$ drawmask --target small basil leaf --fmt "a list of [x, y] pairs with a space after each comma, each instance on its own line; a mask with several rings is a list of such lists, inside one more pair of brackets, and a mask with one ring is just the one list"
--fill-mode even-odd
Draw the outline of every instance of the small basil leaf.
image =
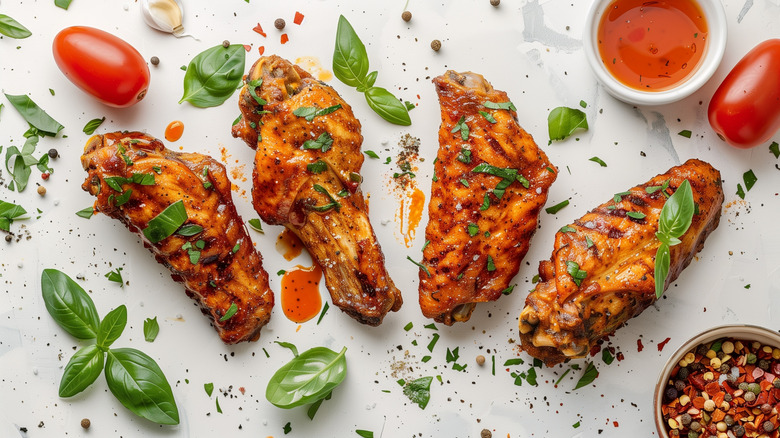
[[0, 14], [0, 33], [11, 38], [18, 39], [23, 39], [31, 36], [31, 32], [24, 26], [12, 18], [4, 14]]
[[378, 73], [377, 71], [373, 71], [366, 76], [365, 83], [365, 88], [369, 88], [373, 87], [377, 77]]
[[155, 423], [172, 425], [179, 423], [179, 414], [171, 388], [162, 371], [154, 360], [143, 352], [129, 348], [113, 349], [108, 351], [105, 369], [106, 381], [110, 390], [121, 403], [132, 412]]
[[579, 110], [566, 107], [557, 107], [551, 111], [548, 117], [548, 132], [551, 143], [554, 140], [562, 140], [568, 137], [576, 130], [580, 128], [587, 130], [588, 125], [585, 113]]
[[242, 82], [244, 72], [246, 51], [242, 45], [233, 44], [226, 48], [221, 45], [216, 46], [206, 50], [197, 55], [188, 65], [184, 79], [184, 93], [179, 103], [186, 101], [190, 102], [193, 106], [204, 108], [218, 106], [225, 102], [234, 92]]
[[336, 36], [333, 58], [333, 70], [336, 77], [345, 84], [353, 87], [357, 87], [365, 84], [369, 67], [369, 63], [365, 47], [351, 25], [342, 14], [339, 19]]
[[41, 134], [54, 136], [65, 127], [51, 117], [26, 95], [11, 95], [5, 94], [6, 97], [28, 123], [38, 130]]
[[93, 301], [81, 287], [67, 275], [55, 269], [46, 269], [42, 272], [41, 281], [41, 286], [44, 302], [48, 312], [57, 323], [66, 331], [78, 339], [94, 339], [97, 335], [99, 324], [99, 317]]
[[15, 220], [22, 220], [27, 218], [23, 217], [27, 212], [24, 208], [18, 205], [0, 200], [0, 229], [7, 231], [10, 231], [10, 225]]
[[276, 343], [285, 348], [290, 349], [294, 356], [297, 357], [299, 356], [298, 350], [296, 346], [294, 344], [287, 342], [277, 341], [273, 341]]
[[668, 244], [662, 243], [657, 250], [655, 260], [654, 277], [656, 298], [659, 299], [663, 294], [665, 288], [666, 280], [670, 267], [670, 250]]
[[195, 224], [187, 224], [180, 227], [175, 233], [181, 236], [188, 237], [194, 236], [202, 232], [203, 232], [203, 227], [199, 225]]
[[59, 396], [65, 398], [73, 396], [83, 391], [98, 378], [103, 369], [104, 361], [104, 352], [100, 350], [95, 344], [83, 347], [73, 355], [65, 367], [59, 386]]
[[121, 305], [105, 315], [99, 326], [97, 336], [97, 346], [105, 351], [113, 342], [120, 337], [127, 323], [127, 310], [125, 305]]
[[589, 362], [586, 369], [581, 377], [578, 381], [574, 389], [575, 390], [588, 385], [593, 382], [598, 375], [598, 371], [593, 363]]
[[159, 324], [156, 317], [152, 318], [147, 318], [144, 322], [143, 328], [145, 340], [148, 342], [153, 342], [156, 338], [159, 333]]
[[185, 223], [188, 218], [182, 199], [169, 206], [149, 221], [146, 228], [142, 231], [145, 237], [152, 243], [157, 243], [175, 233], [180, 226]]
[[372, 87], [366, 90], [365, 95], [368, 105], [381, 117], [387, 121], [396, 125], [407, 126], [411, 125], [411, 121], [406, 106], [388, 91], [380, 87]]
[[84, 126], [83, 131], [84, 133], [88, 135], [92, 135], [97, 128], [105, 121], [106, 117], [105, 116], [99, 119], [97, 118], [91, 120]]
[[55, 0], [55, 6], [62, 8], [66, 10], [67, 10], [72, 0]]
[[266, 397], [268, 401], [278, 407], [287, 409], [315, 402], [327, 396], [338, 385], [344, 380], [347, 370], [345, 347], [338, 353], [324, 347], [315, 347], [304, 352], [280, 368], [271, 378], [266, 389]]
[[255, 218], [249, 220], [248, 223], [251, 228], [256, 231], [264, 234], [264, 232], [262, 228], [262, 224], [260, 220]]
[[695, 208], [691, 187], [689, 181], [685, 179], [672, 196], [666, 200], [662, 209], [659, 220], [659, 232], [674, 237], [679, 237], [683, 235], [690, 226]]
[[412, 402], [418, 404], [421, 409], [425, 409], [430, 399], [430, 387], [433, 378], [431, 376], [419, 378], [409, 383], [404, 387], [403, 392]]

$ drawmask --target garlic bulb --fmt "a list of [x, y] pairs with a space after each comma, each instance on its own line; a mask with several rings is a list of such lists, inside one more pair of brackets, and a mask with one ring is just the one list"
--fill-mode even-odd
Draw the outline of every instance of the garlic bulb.
[[177, 37], [182, 35], [184, 30], [182, 24], [183, 8], [179, 0], [142, 0], [142, 8], [144, 20], [149, 26], [162, 32], [171, 33]]

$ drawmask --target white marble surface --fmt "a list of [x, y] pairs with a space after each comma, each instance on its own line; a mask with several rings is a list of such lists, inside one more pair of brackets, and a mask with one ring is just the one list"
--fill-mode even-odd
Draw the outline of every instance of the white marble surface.
[[[778, 329], [775, 309], [780, 308], [780, 235], [776, 231], [780, 202], [777, 192], [778, 162], [765, 145], [751, 150], [734, 150], [718, 140], [706, 122], [706, 106], [715, 88], [741, 56], [761, 40], [780, 36], [777, 0], [724, 1], [729, 23], [729, 41], [721, 68], [703, 89], [677, 104], [654, 108], [635, 108], [614, 100], [598, 87], [583, 57], [580, 35], [589, 1], [504, 1], [495, 9], [486, 1], [409, 1], [414, 20], [407, 25], [400, 18], [405, 1], [347, 1], [185, 0], [185, 29], [199, 39], [175, 38], [152, 30], [142, 22], [139, 1], [74, 0], [69, 10], [58, 9], [50, 0], [0, 0], [0, 12], [18, 19], [34, 33], [28, 40], [0, 39], [0, 88], [9, 95], [27, 93], [65, 127], [67, 138], [43, 139], [38, 150], [59, 149], [52, 179], [43, 183], [35, 170], [29, 187], [21, 194], [1, 189], [0, 199], [24, 205], [33, 218], [12, 224], [12, 230], [29, 237], [0, 248], [0, 437], [43, 437], [82, 436], [139, 437], [284, 436], [283, 425], [291, 423], [290, 437], [350, 437], [356, 429], [374, 430], [376, 437], [477, 437], [484, 427], [498, 437], [656, 436], [651, 399], [658, 370], [676, 346], [703, 329], [727, 322], [747, 322]], [[87, 137], [80, 130], [90, 118], [108, 117], [99, 131], [139, 129], [161, 138], [168, 121], [184, 121], [184, 138], [168, 147], [220, 156], [227, 150], [227, 167], [249, 177], [253, 152], [229, 133], [237, 112], [236, 95], [219, 108], [203, 109], [177, 104], [182, 89], [183, 65], [202, 50], [228, 40], [253, 46], [247, 57], [247, 69], [256, 58], [258, 45], [289, 59], [312, 55], [329, 67], [338, 14], [348, 17], [367, 47], [372, 69], [379, 70], [378, 84], [417, 104], [408, 129], [391, 125], [375, 116], [356, 92], [335, 80], [329, 81], [353, 107], [363, 126], [364, 148], [395, 157], [401, 135], [408, 133], [422, 139], [419, 187], [428, 195], [439, 122], [438, 102], [430, 79], [448, 69], [478, 71], [514, 100], [520, 120], [561, 171], [550, 192], [549, 206], [569, 198], [572, 203], [555, 215], [541, 214], [541, 224], [517, 279], [515, 294], [477, 307], [470, 322], [449, 328], [438, 324], [440, 338], [429, 362], [420, 363], [432, 334], [417, 305], [417, 270], [405, 257], [419, 259], [424, 237], [424, 218], [411, 248], [405, 246], [395, 218], [400, 202], [390, 183], [396, 167], [366, 159], [364, 191], [371, 194], [371, 217], [385, 252], [389, 271], [404, 295], [405, 305], [377, 328], [363, 327], [332, 307], [319, 326], [314, 320], [299, 326], [286, 319], [278, 307], [258, 342], [226, 347], [183, 291], [119, 223], [99, 215], [87, 221], [73, 214], [94, 201], [79, 187], [85, 175], [78, 160]], [[550, 256], [555, 231], [612, 196], [692, 156], [708, 161], [722, 172], [726, 197], [721, 223], [697, 257], [659, 303], [618, 331], [610, 341], [626, 358], [609, 366], [593, 357], [601, 375], [590, 386], [572, 392], [580, 373], [571, 371], [556, 388], [553, 384], [572, 364], [538, 370], [538, 386], [515, 386], [503, 361], [517, 356], [517, 319], [539, 261]], [[40, 292], [40, 271], [51, 267], [81, 277], [102, 315], [122, 303], [128, 307], [128, 327], [116, 345], [138, 347], [156, 359], [172, 384], [182, 420], [178, 427], [161, 427], [134, 416], [114, 399], [102, 378], [82, 394], [68, 400], [58, 398], [57, 389], [64, 365], [81, 343], [62, 331], [45, 311]], [[75, 24], [104, 28], [133, 44], [147, 58], [158, 56], [148, 97], [134, 108], [115, 111], [94, 101], [70, 84], [53, 63], [50, 44], [58, 29]], [[311, 422], [302, 408], [285, 411], [270, 405], [263, 396], [268, 379], [291, 355], [272, 341], [292, 341], [301, 349], [322, 345], [338, 350], [347, 345], [349, 375]], [[585, 100], [590, 130], [548, 147], [546, 114], [555, 106], [576, 106]], [[273, 247], [281, 227], [266, 226], [265, 236], [252, 232], [277, 293], [281, 283], [275, 271], [309, 263], [306, 255], [287, 263]], [[429, 406], [424, 411], [407, 400], [395, 380], [441, 375], [443, 383], [433, 382]], [[0, 145], [21, 145], [26, 125], [10, 105], [0, 112]], [[255, 216], [249, 201], [250, 181], [239, 180], [234, 202], [246, 220]], [[759, 180], [743, 201], [735, 197], [736, 185], [750, 168]], [[153, 344], [143, 341], [143, 319], [154, 316], [161, 322], [160, 335]], [[445, 363], [446, 349], [458, 347], [466, 370], [458, 373]], [[282, 46], [272, 21], [285, 17], [291, 42]], [[103, 275], [118, 265], [129, 285], [121, 289]], [[219, 414], [202, 386], [213, 381], [223, 413]], [[296, 9], [306, 15], [301, 27], [291, 23]], [[259, 21], [269, 35], [265, 40], [251, 29]], [[435, 54], [428, 46], [433, 38], [442, 40], [442, 50]], [[473, 359], [479, 354], [487, 355], [488, 365], [480, 368]], [[85, 416], [93, 423], [88, 433], [78, 424]], [[49, 189], [44, 198], [35, 193], [36, 182]], [[609, 164], [605, 169], [588, 160], [595, 155]], [[510, 371], [527, 371], [530, 357], [518, 354], [528, 362]], [[690, 139], [676, 134], [686, 128], [694, 133]], [[670, 342], [662, 352], [655, 347], [668, 337]], [[493, 354], [497, 364], [495, 377], [489, 366]], [[415, 327], [408, 333], [402, 329], [411, 320]]]

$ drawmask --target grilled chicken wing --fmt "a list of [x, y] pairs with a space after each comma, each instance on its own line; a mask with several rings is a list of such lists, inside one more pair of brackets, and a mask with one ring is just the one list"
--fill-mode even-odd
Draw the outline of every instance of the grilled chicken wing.
[[[595, 342], [641, 312], [656, 300], [654, 273], [656, 252], [660, 244], [655, 236], [661, 211], [666, 199], [662, 191], [671, 195], [686, 178], [691, 186], [698, 213], [694, 215], [689, 230], [680, 238], [681, 243], [670, 248], [670, 268], [664, 287], [673, 282], [702, 247], [708, 235], [718, 226], [723, 196], [719, 172], [707, 163], [693, 159], [623, 193], [594, 209], [568, 227], [573, 230], [559, 231], [555, 238], [555, 247], [550, 261], [541, 261], [539, 269], [541, 281], [526, 299], [526, 305], [520, 316], [520, 330], [523, 350], [551, 366], [567, 359], [585, 356]], [[568, 268], [575, 266], [568, 262], [576, 263], [585, 276], [578, 286]], [[640, 219], [627, 216], [627, 212], [638, 212], [646, 215]], [[669, 188], [660, 191], [666, 181]]]
[[[81, 162], [88, 175], [81, 188], [96, 196], [95, 209], [124, 223], [126, 227], [141, 237], [158, 261], [170, 269], [174, 280], [183, 284], [188, 295], [196, 300], [204, 314], [208, 315], [224, 343], [258, 340], [261, 329], [269, 319], [274, 300], [262, 262], [232, 201], [230, 183], [223, 165], [204, 154], [171, 152], [158, 140], [138, 132], [95, 135], [87, 142]], [[186, 213], [186, 220], [176, 233], [165, 238], [152, 232], [155, 226], [148, 226], [165, 209], [180, 201]]]
[[509, 283], [519, 270], [519, 266], [529, 247], [530, 240], [536, 230], [539, 211], [546, 201], [548, 189], [558, 175], [544, 153], [518, 124], [514, 108], [505, 93], [494, 89], [480, 74], [449, 71], [433, 80], [439, 95], [442, 121], [439, 132], [439, 148], [429, 208], [429, 220], [426, 230], [426, 238], [430, 243], [424, 248], [419, 290], [420, 307], [425, 316], [448, 325], [469, 319], [476, 303], [496, 300], [503, 291], [510, 292]]
[[300, 68], [277, 56], [262, 57], [252, 66], [238, 103], [243, 117], [233, 128], [233, 136], [241, 138], [256, 151], [253, 179], [253, 204], [260, 217], [268, 223], [284, 225], [298, 236], [322, 269], [334, 304], [361, 323], [378, 326], [388, 311], [397, 311], [402, 303], [401, 295], [386, 271], [382, 252], [369, 220], [367, 209], [359, 186], [361, 179], [359, 172], [363, 162], [361, 126], [349, 107], [332, 88], [313, 78]]

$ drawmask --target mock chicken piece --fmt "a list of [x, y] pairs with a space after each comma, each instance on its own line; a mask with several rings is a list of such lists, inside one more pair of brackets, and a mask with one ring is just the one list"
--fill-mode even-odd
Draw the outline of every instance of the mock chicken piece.
[[173, 279], [184, 285], [187, 295], [195, 300], [204, 314], [208, 316], [223, 342], [227, 344], [258, 340], [261, 328], [269, 321], [274, 299], [260, 254], [256, 251], [245, 226], [232, 201], [230, 181], [222, 164], [208, 156], [195, 153], [181, 153], [168, 150], [161, 141], [139, 132], [118, 132], [90, 137], [80, 160], [88, 175], [81, 188], [97, 197], [94, 209], [119, 220], [131, 231], [138, 235], [160, 263], [170, 269]]
[[317, 80], [299, 67], [277, 56], [260, 57], [251, 69], [238, 99], [242, 116], [232, 129], [233, 136], [241, 138], [256, 151], [252, 192], [254, 208], [265, 222], [276, 225], [283, 225], [298, 236], [322, 270], [334, 304], [359, 322], [373, 326], [379, 326], [387, 312], [400, 310], [402, 297], [386, 270], [382, 251], [369, 221], [367, 208], [360, 188], [361, 176], [359, 172], [363, 163], [361, 126], [349, 106], [334, 89]]
[[612, 332], [656, 301], [654, 272], [656, 252], [661, 242], [655, 237], [661, 211], [666, 200], [687, 179], [690, 183], [696, 208], [689, 230], [679, 238], [682, 242], [670, 248], [670, 268], [663, 289], [674, 281], [702, 248], [707, 237], [718, 226], [723, 198], [720, 173], [706, 162], [692, 159], [643, 184], [622, 192], [557, 233], [551, 260], [539, 263], [540, 282], [528, 296], [519, 323], [523, 350], [551, 366], [571, 358], [584, 357], [598, 340]]
[[419, 298], [422, 311], [425, 316], [448, 325], [469, 319], [476, 303], [496, 300], [504, 293], [511, 293], [510, 282], [517, 272], [537, 226], [539, 211], [546, 202], [548, 190], [557, 177], [557, 171], [533, 139], [518, 123], [515, 108], [505, 92], [496, 90], [479, 74], [448, 71], [433, 80], [439, 96], [442, 121], [439, 132], [439, 147], [432, 186], [425, 246], [419, 276]]

